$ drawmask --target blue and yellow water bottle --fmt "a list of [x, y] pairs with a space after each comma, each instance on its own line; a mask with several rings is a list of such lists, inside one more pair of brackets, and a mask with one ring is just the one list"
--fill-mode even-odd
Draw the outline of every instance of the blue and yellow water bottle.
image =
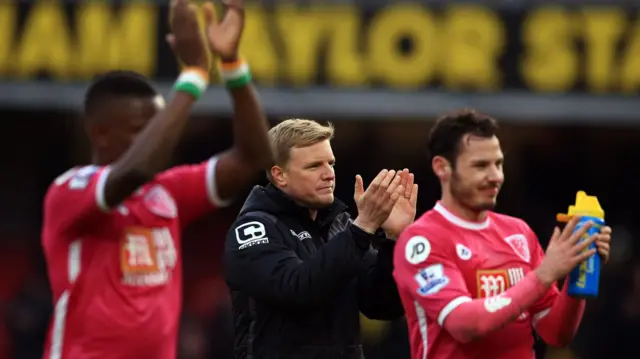
[[[586, 299], [587, 298], [594, 298], [598, 295], [600, 271], [601, 264], [599, 255], [596, 253], [580, 264], [569, 274], [568, 283], [568, 294], [573, 297]], [[596, 196], [589, 196], [583, 191], [578, 191], [576, 197], [575, 205], [569, 205], [568, 214], [557, 214], [557, 220], [561, 222], [567, 222], [573, 217], [577, 215], [581, 216], [581, 220], [577, 225], [574, 232], [590, 221], [594, 224], [580, 240], [584, 240], [589, 237], [600, 232], [600, 228], [605, 224], [604, 217], [604, 213]], [[591, 249], [595, 249], [596, 245], [593, 242], [585, 251]]]

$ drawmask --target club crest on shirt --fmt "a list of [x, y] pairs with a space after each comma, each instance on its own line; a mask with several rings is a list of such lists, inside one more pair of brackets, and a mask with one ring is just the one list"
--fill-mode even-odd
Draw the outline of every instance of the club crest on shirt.
[[505, 240], [511, 247], [518, 256], [526, 262], [529, 263], [531, 258], [528, 242], [526, 237], [522, 234], [517, 234], [506, 237]]
[[175, 218], [177, 215], [177, 207], [175, 202], [171, 195], [163, 187], [159, 185], [155, 185], [147, 192], [144, 198], [144, 203], [147, 208], [153, 213], [161, 217], [168, 218]]

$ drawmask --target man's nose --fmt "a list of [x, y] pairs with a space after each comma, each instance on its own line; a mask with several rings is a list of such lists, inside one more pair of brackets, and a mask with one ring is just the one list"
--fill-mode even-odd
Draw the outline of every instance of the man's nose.
[[504, 179], [504, 175], [502, 170], [498, 168], [492, 168], [489, 173], [488, 178], [489, 181], [492, 182], [502, 183]]
[[335, 178], [335, 172], [333, 168], [329, 166], [323, 173], [323, 175], [322, 179], [327, 181], [334, 180]]

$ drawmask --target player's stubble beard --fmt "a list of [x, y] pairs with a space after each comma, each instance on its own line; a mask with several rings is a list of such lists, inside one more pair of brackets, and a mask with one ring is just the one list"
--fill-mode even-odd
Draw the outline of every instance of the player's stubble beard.
[[[460, 175], [455, 171], [453, 171], [451, 176], [450, 185], [450, 191], [452, 196], [461, 206], [465, 207], [474, 212], [481, 212], [495, 209], [495, 201], [485, 202], [474, 202], [474, 197], [476, 197], [476, 190], [486, 188], [488, 187], [478, 188], [476, 186], [465, 184]], [[492, 188], [494, 186], [489, 186], [488, 188]]]

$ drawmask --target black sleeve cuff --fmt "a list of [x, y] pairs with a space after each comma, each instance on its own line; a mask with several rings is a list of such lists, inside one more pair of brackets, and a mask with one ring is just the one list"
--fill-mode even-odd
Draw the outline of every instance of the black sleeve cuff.
[[351, 229], [352, 236], [354, 240], [359, 248], [365, 251], [369, 250], [372, 242], [377, 235], [368, 233], [361, 229], [357, 226], [352, 224]]

